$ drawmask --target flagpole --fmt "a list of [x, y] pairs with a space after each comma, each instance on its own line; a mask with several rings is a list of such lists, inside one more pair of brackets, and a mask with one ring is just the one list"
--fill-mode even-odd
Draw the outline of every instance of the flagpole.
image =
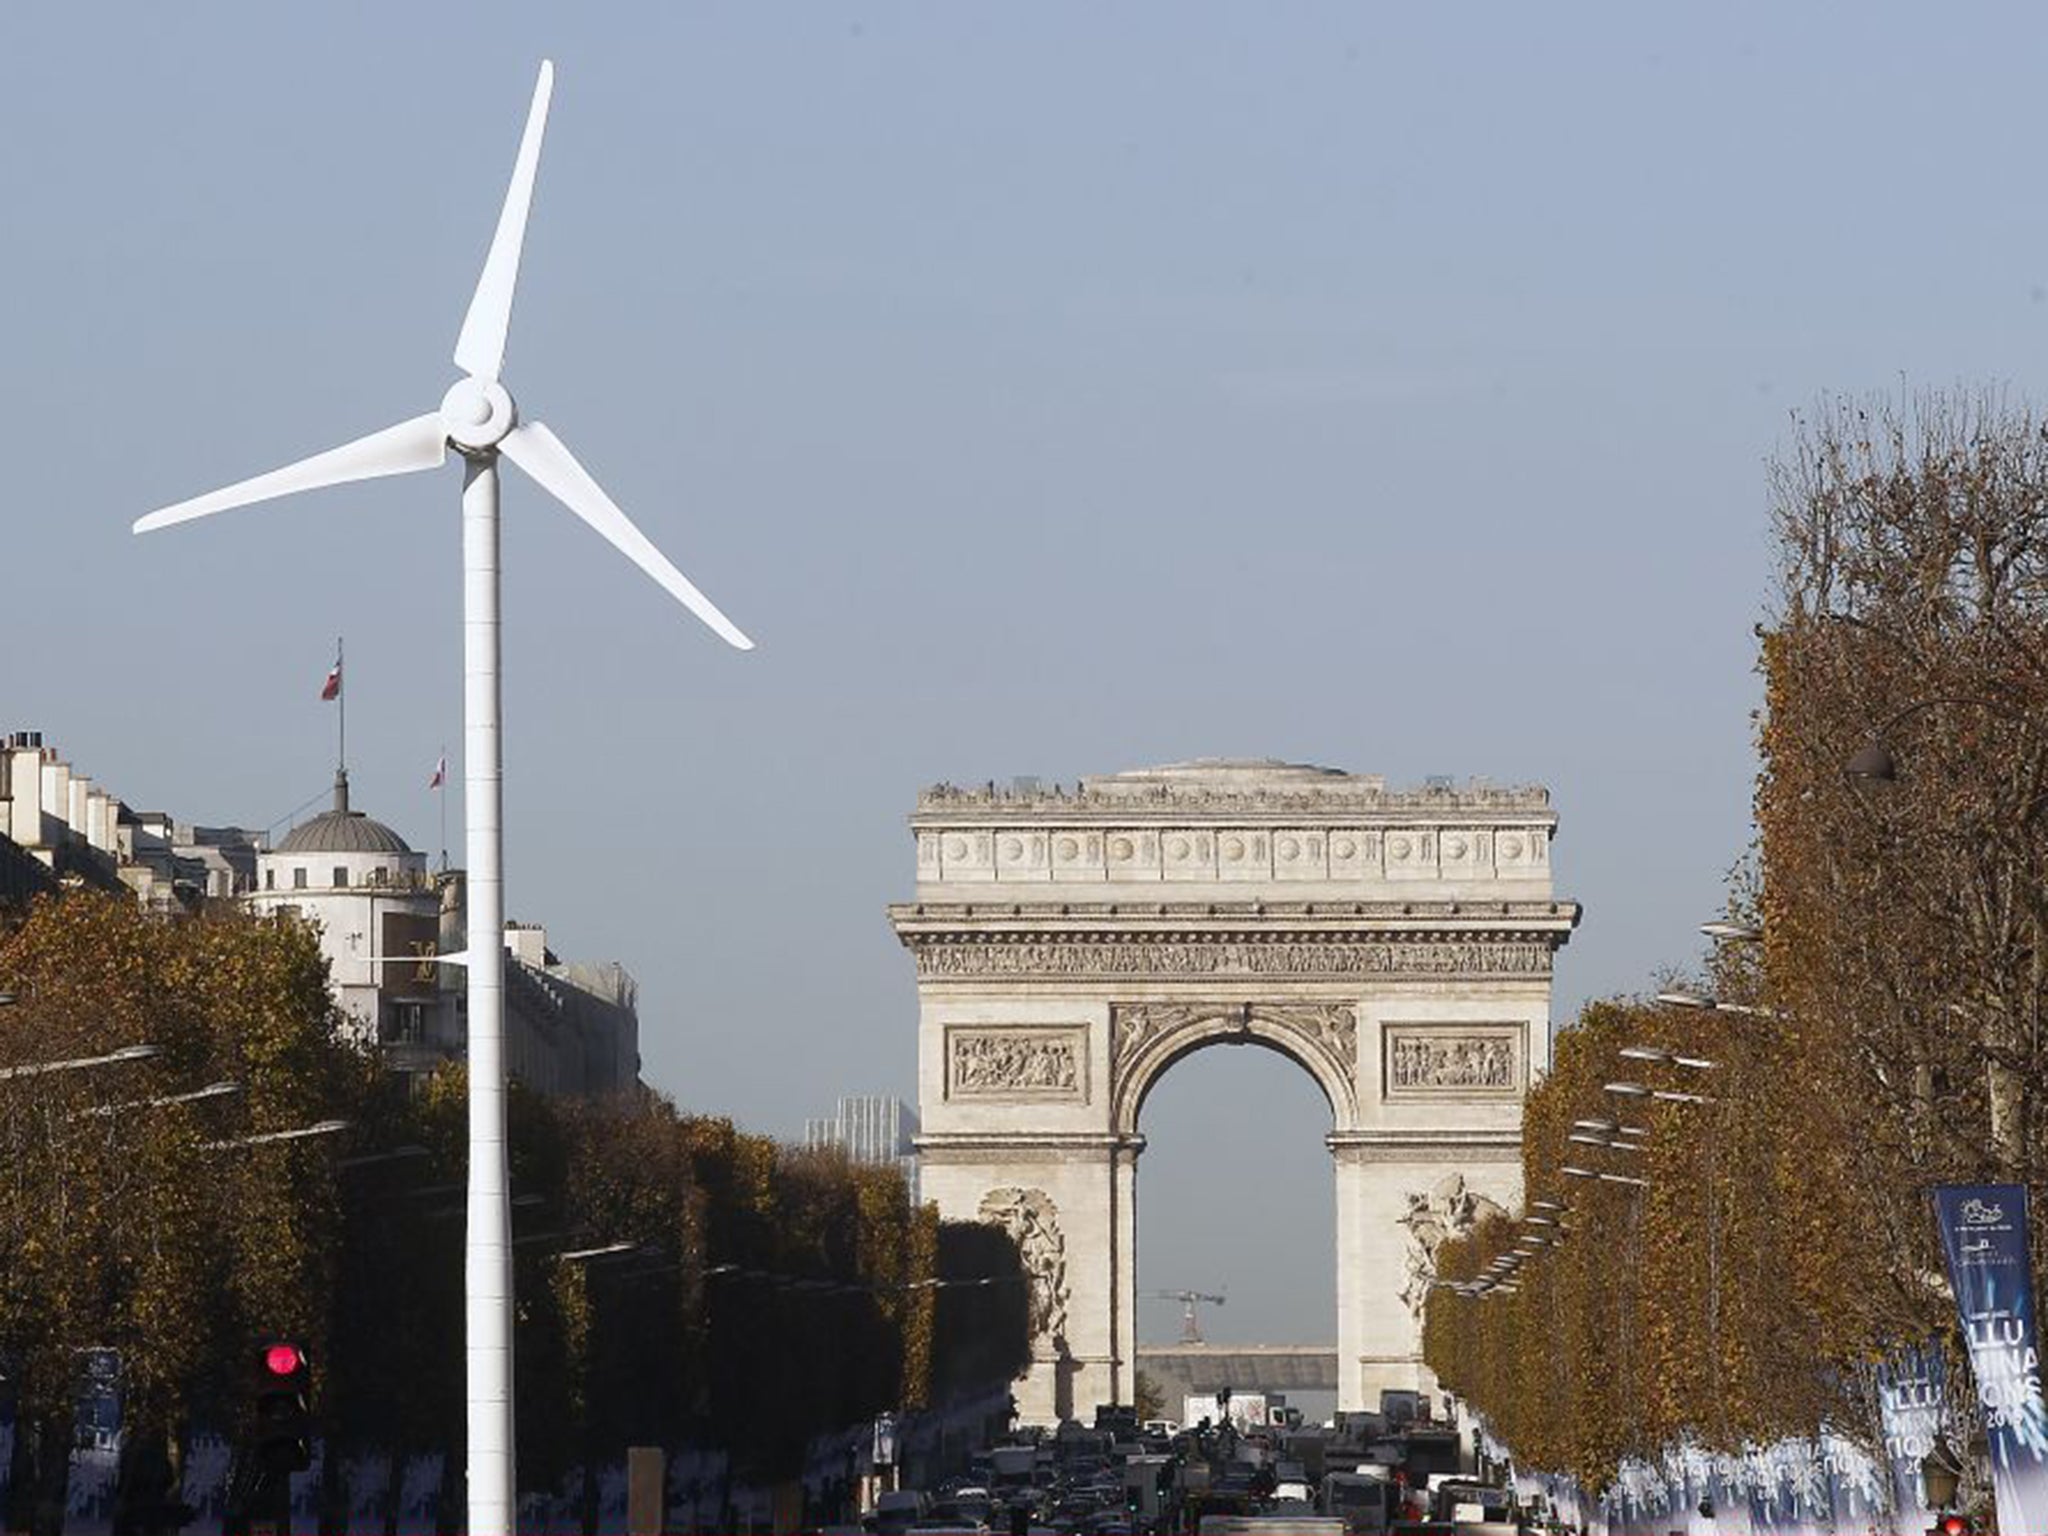
[[448, 868], [448, 859], [446, 817], [446, 797], [447, 783], [445, 742], [441, 747], [437, 770], [437, 792], [439, 801], [441, 869], [445, 872]]
[[338, 705], [338, 772], [345, 773], [346, 763], [346, 679], [343, 664], [343, 638], [337, 636], [337, 657], [335, 665], [337, 682], [336, 696]]

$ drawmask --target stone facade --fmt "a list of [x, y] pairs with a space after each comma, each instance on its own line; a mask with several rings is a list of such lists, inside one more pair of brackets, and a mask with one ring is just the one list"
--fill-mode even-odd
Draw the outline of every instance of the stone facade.
[[1017, 1394], [1027, 1421], [1086, 1415], [1097, 1402], [1130, 1402], [1135, 1362], [1136, 1173], [1144, 1098], [1176, 1060], [1215, 1043], [1253, 1044], [1288, 1055], [1314, 1078], [1330, 1105], [1337, 1190], [1339, 1406], [1375, 1407], [1380, 1388], [1428, 1386], [1419, 1355], [1419, 1319], [1436, 1245], [1487, 1210], [1518, 1201], [1521, 1097], [1548, 1065], [1551, 958], [1577, 923], [1578, 907], [1552, 896], [1549, 853], [1557, 822], [1544, 790], [1477, 787], [1389, 791], [1380, 779], [1273, 762], [1204, 762], [1085, 780], [1074, 790], [928, 790], [913, 816], [917, 899], [889, 910], [919, 979], [922, 1189], [948, 1217], [998, 1220], [1017, 1236], [1033, 1278], [1034, 1363]]

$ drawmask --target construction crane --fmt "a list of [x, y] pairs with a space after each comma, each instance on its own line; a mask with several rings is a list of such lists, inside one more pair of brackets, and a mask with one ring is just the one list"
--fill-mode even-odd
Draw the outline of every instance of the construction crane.
[[1143, 1293], [1148, 1297], [1180, 1301], [1183, 1307], [1181, 1344], [1200, 1344], [1204, 1342], [1198, 1323], [1196, 1310], [1198, 1302], [1222, 1306], [1226, 1300], [1226, 1296], [1189, 1290], [1153, 1290]]

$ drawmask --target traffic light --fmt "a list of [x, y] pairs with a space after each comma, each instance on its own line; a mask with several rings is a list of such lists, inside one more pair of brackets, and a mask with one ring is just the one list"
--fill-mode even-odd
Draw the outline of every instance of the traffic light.
[[259, 1464], [267, 1471], [288, 1473], [306, 1470], [311, 1465], [311, 1371], [309, 1359], [302, 1345], [290, 1340], [269, 1339], [257, 1345], [255, 1364], [255, 1447]]
[[1969, 1522], [1962, 1514], [1950, 1513], [1941, 1517], [1928, 1531], [1927, 1536], [1971, 1536], [1971, 1527]]

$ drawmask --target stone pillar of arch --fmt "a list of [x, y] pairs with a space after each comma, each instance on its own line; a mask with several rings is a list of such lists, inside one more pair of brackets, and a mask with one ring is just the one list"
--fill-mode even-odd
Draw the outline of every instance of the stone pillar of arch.
[[1049, 1423], [1133, 1399], [1140, 1118], [1147, 1094], [1178, 1059], [1217, 1044], [1248, 1044], [1283, 1053], [1310, 1074], [1328, 1103], [1335, 1178], [1340, 1408], [1374, 1407], [1384, 1387], [1432, 1387], [1419, 1356], [1420, 1323], [1436, 1245], [1488, 1211], [1519, 1202], [1521, 1100], [1549, 1060], [1550, 963], [1579, 915], [1551, 892], [1549, 848], [1557, 823], [1545, 790], [1439, 786], [1397, 793], [1376, 778], [1281, 763], [1208, 761], [1084, 780], [1076, 789], [927, 790], [915, 811], [917, 899], [889, 909], [898, 936], [915, 958], [920, 1000], [920, 1159], [923, 1192], [947, 1218], [995, 1220], [1016, 1236], [1031, 1278], [1032, 1365], [1016, 1392], [1025, 1422]]

